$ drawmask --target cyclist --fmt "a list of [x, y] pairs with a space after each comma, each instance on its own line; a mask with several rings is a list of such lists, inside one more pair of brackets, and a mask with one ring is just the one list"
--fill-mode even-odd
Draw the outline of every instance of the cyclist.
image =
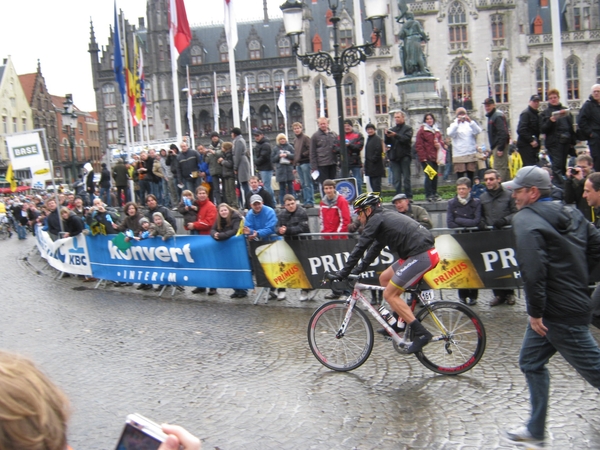
[[[383, 271], [379, 279], [381, 286], [385, 287], [383, 295], [385, 299], [395, 312], [410, 326], [414, 333], [414, 340], [406, 352], [411, 353], [419, 352], [432, 338], [431, 333], [416, 319], [410, 308], [400, 296], [404, 291], [418, 282], [424, 274], [435, 267], [440, 260], [434, 245], [434, 238], [428, 230], [417, 222], [397, 212], [385, 210], [381, 206], [381, 199], [378, 193], [364, 193], [355, 200], [353, 208], [364, 228], [355, 247], [349, 256], [343, 268], [332, 277], [340, 279], [346, 278], [350, 273], [359, 274], [368, 268], [386, 245], [401, 258]], [[355, 268], [362, 256], [362, 262]]]

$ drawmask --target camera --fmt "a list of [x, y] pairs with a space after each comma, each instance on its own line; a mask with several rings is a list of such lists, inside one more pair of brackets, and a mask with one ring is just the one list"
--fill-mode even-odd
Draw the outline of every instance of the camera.
[[162, 430], [159, 425], [139, 414], [131, 414], [127, 416], [125, 426], [115, 450], [136, 450], [140, 449], [149, 450], [157, 450], [161, 444], [166, 440], [167, 436]]

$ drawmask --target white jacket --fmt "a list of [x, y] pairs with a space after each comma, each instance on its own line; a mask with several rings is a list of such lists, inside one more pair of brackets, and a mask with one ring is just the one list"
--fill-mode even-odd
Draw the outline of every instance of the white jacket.
[[482, 130], [478, 124], [471, 118], [471, 122], [460, 122], [456, 118], [447, 129], [447, 135], [452, 138], [452, 153], [453, 157], [459, 157], [471, 155], [476, 153], [476, 135], [480, 133]]

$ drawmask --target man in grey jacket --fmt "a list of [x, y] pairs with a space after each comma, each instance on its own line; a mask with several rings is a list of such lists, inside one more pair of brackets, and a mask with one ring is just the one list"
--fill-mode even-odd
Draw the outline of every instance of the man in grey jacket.
[[337, 178], [336, 174], [337, 168], [337, 154], [339, 150], [338, 143], [338, 139], [337, 135], [329, 130], [329, 120], [324, 117], [318, 118], [318, 130], [311, 136], [310, 153], [310, 165], [312, 174], [317, 170], [319, 174], [318, 181], [322, 188], [322, 184], [325, 180]]
[[503, 440], [512, 444], [536, 448], [544, 448], [545, 427], [549, 398], [549, 374], [546, 366], [550, 358], [558, 351], [592, 387], [600, 388], [600, 350], [590, 332], [589, 325], [591, 318], [591, 301], [588, 288], [590, 266], [598, 262], [600, 255], [600, 232], [575, 208], [551, 201], [551, 182], [547, 172], [537, 166], [526, 166], [519, 170], [513, 181], [503, 183], [503, 187], [512, 190], [518, 211], [512, 220], [516, 244], [517, 258], [524, 284], [529, 319], [520, 354], [519, 364], [529, 386], [531, 406], [531, 417], [527, 425], [516, 431], [503, 433]]

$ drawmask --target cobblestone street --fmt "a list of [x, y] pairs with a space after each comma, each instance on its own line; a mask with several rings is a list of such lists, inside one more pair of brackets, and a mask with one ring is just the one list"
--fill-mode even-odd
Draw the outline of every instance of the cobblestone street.
[[[4, 281], [0, 327], [1, 348], [31, 357], [64, 389], [73, 403], [68, 442], [76, 450], [111, 450], [115, 446], [127, 413], [138, 412], [156, 421], [180, 424], [202, 439], [204, 449], [502, 449], [498, 430], [520, 426], [529, 414], [528, 390], [516, 362], [527, 318], [522, 297], [515, 306], [488, 307], [492, 291], [481, 291], [479, 305], [474, 307], [487, 329], [487, 351], [475, 369], [456, 377], [438, 375], [423, 367], [415, 357], [398, 355], [389, 342], [378, 337], [370, 359], [354, 372], [340, 373], [329, 371], [313, 357], [306, 339], [307, 322], [327, 291], [320, 292], [316, 301], [299, 303], [298, 292], [288, 292], [288, 299], [252, 305], [252, 297], [230, 300], [231, 289], [219, 289], [219, 295], [179, 293], [161, 298], [154, 291], [139, 292], [133, 287], [96, 289], [74, 276], [59, 281], [32, 248], [35, 240], [17, 241], [15, 236], [2, 244], [1, 264]], [[546, 447], [553, 449], [600, 449], [599, 393], [584, 381], [559, 355], [549, 364], [552, 390]], [[454, 292], [444, 292], [444, 300], [457, 299]]]

